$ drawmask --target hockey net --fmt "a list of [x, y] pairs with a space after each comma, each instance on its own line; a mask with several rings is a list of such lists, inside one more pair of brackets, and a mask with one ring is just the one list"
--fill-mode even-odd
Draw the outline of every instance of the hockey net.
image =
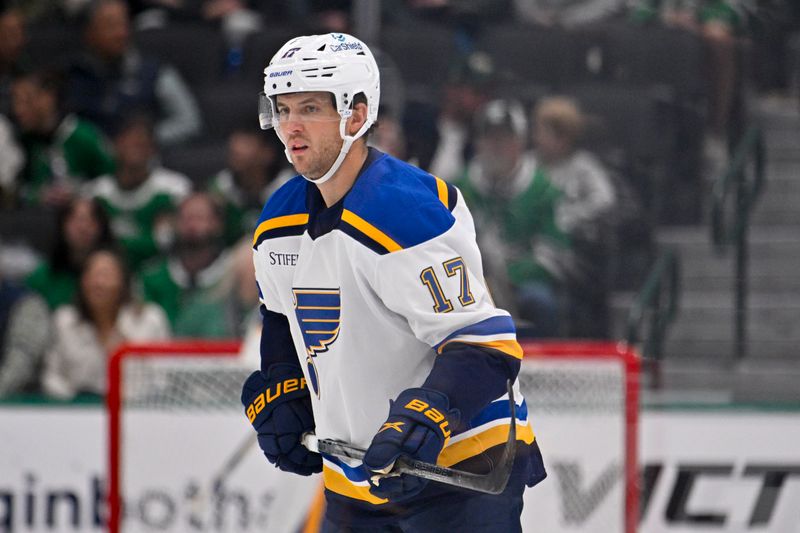
[[[201, 343], [125, 346], [110, 360], [108, 401], [109, 429], [109, 529], [110, 533], [149, 531], [296, 531], [305, 524], [307, 532], [314, 529], [307, 520], [319, 493], [319, 480], [280, 473], [261, 456], [239, 400], [242, 383], [254, 368], [238, 357], [238, 343]], [[609, 342], [523, 343], [525, 358], [518, 378], [532, 424], [543, 452], [549, 478], [526, 494], [522, 531], [634, 533], [637, 517], [638, 356], [626, 346]]]

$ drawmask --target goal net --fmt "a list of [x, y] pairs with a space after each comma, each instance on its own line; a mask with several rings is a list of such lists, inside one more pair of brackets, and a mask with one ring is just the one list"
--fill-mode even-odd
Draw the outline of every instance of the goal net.
[[[279, 532], [312, 531], [321, 509], [319, 476], [305, 477], [282, 473], [267, 462], [256, 445], [254, 433], [243, 413], [239, 398], [242, 384], [254, 368], [238, 357], [238, 343], [196, 342], [125, 346], [110, 360], [108, 401], [109, 439], [109, 531], [126, 533], [160, 531]], [[616, 343], [547, 342], [522, 344], [526, 355], [518, 378], [532, 424], [545, 459], [549, 479], [525, 493], [522, 531], [634, 533], [637, 515], [637, 477], [636, 460], [638, 361], [635, 353]]]
[[255, 434], [243, 412], [240, 400], [242, 385], [254, 368], [239, 357], [239, 343], [191, 342], [150, 345], [129, 345], [119, 350], [110, 360], [108, 397], [109, 444], [108, 519], [110, 533], [206, 531], [240, 533], [263, 531], [293, 533], [301, 529], [313, 510], [312, 504], [321, 491], [321, 482], [316, 476], [308, 478], [281, 472], [268, 463], [255, 443]]

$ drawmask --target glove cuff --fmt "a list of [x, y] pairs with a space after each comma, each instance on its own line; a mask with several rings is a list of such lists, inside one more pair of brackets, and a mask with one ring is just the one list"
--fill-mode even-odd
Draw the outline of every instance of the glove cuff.
[[263, 374], [267, 381], [271, 382], [281, 378], [290, 377], [303, 377], [301, 366], [288, 363], [272, 363]]

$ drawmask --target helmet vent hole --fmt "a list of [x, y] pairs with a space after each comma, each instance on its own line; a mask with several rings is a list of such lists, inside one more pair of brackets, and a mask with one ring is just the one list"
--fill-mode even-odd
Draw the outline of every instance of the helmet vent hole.
[[291, 82], [287, 82], [287, 87], [291, 87], [292, 85], [292, 83]]
[[319, 48], [316, 50], [319, 52], [323, 52], [325, 49], [326, 45], [324, 44]]

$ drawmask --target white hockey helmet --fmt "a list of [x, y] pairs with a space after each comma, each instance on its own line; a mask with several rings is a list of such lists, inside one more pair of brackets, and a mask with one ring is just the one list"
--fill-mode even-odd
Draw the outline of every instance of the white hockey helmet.
[[[349, 35], [340, 33], [297, 37], [287, 42], [274, 56], [264, 71], [264, 92], [260, 95], [259, 108], [259, 121], [262, 129], [277, 128], [279, 123], [276, 107], [276, 95], [300, 92], [325, 91], [332, 94], [340, 117], [340, 134], [343, 140], [342, 153], [326, 175], [314, 181], [322, 184], [337, 170], [353, 142], [362, 136], [377, 119], [380, 96], [380, 83], [378, 66], [369, 48], [361, 41]], [[346, 135], [345, 127], [347, 119], [351, 116], [354, 96], [360, 93], [364, 94], [368, 108], [367, 121], [353, 136]], [[291, 163], [291, 158], [287, 149], [286, 154]]]

